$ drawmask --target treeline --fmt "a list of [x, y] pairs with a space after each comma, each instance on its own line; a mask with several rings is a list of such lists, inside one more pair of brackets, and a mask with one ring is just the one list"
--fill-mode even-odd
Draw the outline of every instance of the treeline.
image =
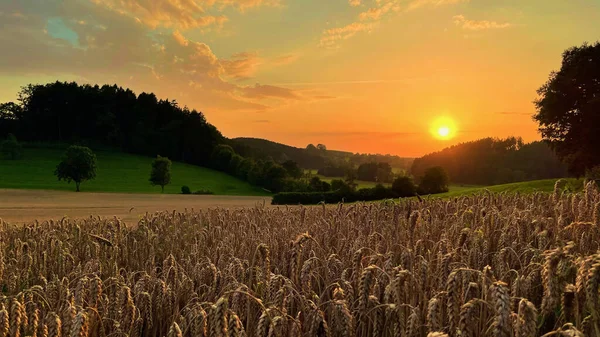
[[153, 156], [160, 155], [175, 160], [198, 165], [209, 166], [214, 147], [226, 140], [216, 128], [208, 122], [201, 112], [179, 106], [175, 101], [159, 99], [152, 93], [143, 93], [136, 95], [133, 91], [113, 85], [95, 86], [78, 84], [74, 82], [56, 82], [43, 85], [28, 85], [20, 90], [18, 103], [7, 103], [0, 105], [0, 136], [4, 137], [9, 133], [15, 134], [21, 141], [32, 142], [50, 142], [77, 143], [96, 147], [100, 146], [113, 148], [125, 152]]
[[526, 144], [520, 138], [510, 137], [505, 139], [486, 138], [449, 147], [441, 151], [429, 154], [414, 160], [411, 170], [412, 175], [417, 177], [422, 175], [425, 170], [434, 166], [442, 166], [448, 174], [450, 181], [459, 184], [490, 185], [533, 180], [564, 177], [568, 175], [567, 168], [557, 157], [547, 144], [539, 141]]
[[283, 162], [290, 160], [297, 162], [300, 167], [304, 169], [315, 169], [321, 172], [335, 170], [336, 174], [322, 174], [326, 176], [343, 176], [348, 168], [352, 168], [356, 169], [360, 165], [373, 162], [389, 164], [393, 168], [408, 171], [412, 163], [413, 158], [405, 158], [393, 155], [369, 154], [354, 153], [327, 149], [326, 145], [322, 144], [309, 144], [304, 148], [300, 148], [278, 143], [264, 139], [252, 138], [234, 138], [229, 143], [236, 152], [245, 157], [250, 157], [262, 160], [273, 160], [277, 162]]

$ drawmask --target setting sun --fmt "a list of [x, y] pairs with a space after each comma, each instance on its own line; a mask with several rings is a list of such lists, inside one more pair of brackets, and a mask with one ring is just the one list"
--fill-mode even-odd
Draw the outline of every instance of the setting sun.
[[450, 130], [449, 127], [445, 126], [441, 126], [443, 127], [438, 128], [438, 135], [441, 137], [446, 137], [450, 134]]
[[435, 119], [431, 125], [430, 131], [433, 136], [438, 139], [442, 140], [446, 140], [450, 139], [454, 137], [456, 133], [456, 127], [454, 122], [451, 118], [447, 117], [439, 117]]

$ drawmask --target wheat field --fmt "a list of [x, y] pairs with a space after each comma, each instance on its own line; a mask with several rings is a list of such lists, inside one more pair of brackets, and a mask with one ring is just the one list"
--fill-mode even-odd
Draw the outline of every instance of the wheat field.
[[265, 207], [153, 213], [134, 224], [126, 224], [116, 218], [89, 218], [39, 221], [23, 226], [2, 222], [0, 229], [0, 336], [170, 336], [262, 337], [289, 336], [477, 337], [600, 336], [600, 242], [600, 194], [590, 182], [581, 193], [562, 192], [560, 180], [551, 194], [498, 194], [486, 193], [447, 200], [402, 200], [397, 203], [359, 204], [310, 207]]

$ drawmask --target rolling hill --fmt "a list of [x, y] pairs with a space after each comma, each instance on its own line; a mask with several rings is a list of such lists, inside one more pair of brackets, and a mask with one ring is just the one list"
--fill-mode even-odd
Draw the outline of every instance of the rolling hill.
[[[148, 180], [152, 158], [148, 157], [108, 151], [95, 151], [97, 158], [97, 176], [95, 180], [82, 183], [81, 188], [83, 192], [155, 193], [160, 193], [160, 187], [151, 186]], [[74, 182], [70, 184], [57, 180], [53, 173], [63, 154], [64, 149], [48, 148], [25, 148], [23, 160], [10, 160], [0, 159], [0, 188], [24, 189], [75, 190]], [[165, 193], [173, 194], [180, 193], [182, 184], [190, 187], [192, 191], [201, 190], [208, 190], [219, 195], [268, 195], [266, 191], [224, 173], [202, 167], [176, 162], [172, 163], [172, 183], [165, 187]]]

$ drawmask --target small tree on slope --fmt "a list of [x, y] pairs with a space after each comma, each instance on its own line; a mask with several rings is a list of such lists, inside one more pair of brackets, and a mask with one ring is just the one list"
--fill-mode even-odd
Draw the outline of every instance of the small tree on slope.
[[62, 160], [56, 168], [55, 173], [59, 181], [64, 180], [68, 182], [74, 181], [76, 185], [76, 191], [79, 192], [81, 182], [94, 179], [96, 176], [96, 155], [87, 147], [73, 145], [68, 148], [65, 153]]
[[165, 157], [158, 156], [152, 163], [152, 167], [149, 181], [150, 181], [152, 186], [161, 185], [161, 193], [164, 193], [164, 186], [168, 185], [171, 181], [171, 161]]

